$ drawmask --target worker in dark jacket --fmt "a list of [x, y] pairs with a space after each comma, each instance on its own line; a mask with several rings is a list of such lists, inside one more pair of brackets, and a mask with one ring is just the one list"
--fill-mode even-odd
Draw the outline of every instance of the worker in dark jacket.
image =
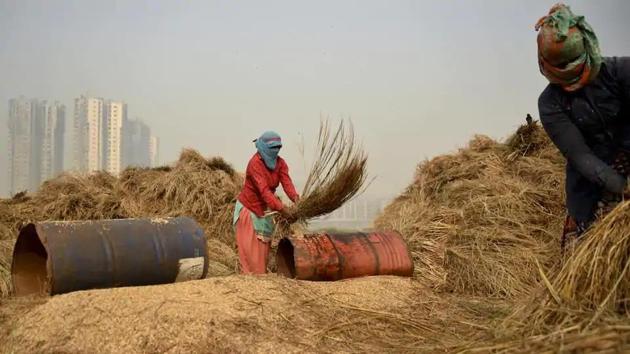
[[536, 26], [538, 32], [538, 53], [540, 70], [550, 83], [540, 96], [538, 102], [541, 121], [548, 135], [567, 160], [566, 175], [566, 189], [568, 216], [563, 237], [563, 244], [569, 235], [580, 236], [595, 219], [602, 206], [620, 200], [627, 186], [628, 157], [626, 152], [630, 150], [630, 57], [602, 58], [595, 33], [582, 16], [575, 16], [567, 6], [559, 4], [551, 8], [548, 15], [540, 19]]

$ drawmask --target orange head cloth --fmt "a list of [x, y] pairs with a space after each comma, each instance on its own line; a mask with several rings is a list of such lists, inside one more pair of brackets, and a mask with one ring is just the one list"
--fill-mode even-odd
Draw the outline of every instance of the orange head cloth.
[[539, 32], [537, 40], [539, 65], [541, 73], [552, 83], [560, 85], [567, 91], [571, 92], [580, 89], [596, 78], [601, 66], [602, 60], [597, 38], [594, 32], [583, 16], [574, 16], [569, 7], [563, 4], [556, 4], [551, 9], [548, 15], [541, 18], [537, 23], [535, 28]]

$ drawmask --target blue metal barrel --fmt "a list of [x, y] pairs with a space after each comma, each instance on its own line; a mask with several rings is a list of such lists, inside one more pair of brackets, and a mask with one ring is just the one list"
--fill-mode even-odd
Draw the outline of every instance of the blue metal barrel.
[[177, 281], [199, 279], [206, 276], [208, 264], [205, 235], [197, 223], [189, 217], [172, 218], [134, 219], [87, 221], [40, 222], [27, 225], [20, 232], [14, 249], [11, 273], [15, 292], [18, 296], [37, 293], [58, 294], [87, 289], [171, 283]]

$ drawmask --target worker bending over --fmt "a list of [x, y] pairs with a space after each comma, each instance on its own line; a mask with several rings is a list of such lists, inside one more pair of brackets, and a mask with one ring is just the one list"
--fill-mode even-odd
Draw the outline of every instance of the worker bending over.
[[580, 236], [596, 218], [599, 212], [604, 212], [621, 199], [627, 186], [628, 168], [630, 145], [630, 57], [602, 57], [595, 33], [583, 17], [574, 15], [568, 6], [558, 4], [551, 8], [549, 14], [538, 21], [536, 28], [539, 32], [537, 39], [540, 72], [551, 82], [539, 97], [538, 105], [541, 120], [547, 134], [567, 160], [566, 173], [566, 193], [568, 214], [561, 245]]
[[236, 236], [241, 272], [245, 274], [265, 274], [270, 247], [271, 237], [274, 230], [273, 218], [265, 213], [268, 211], [277, 211], [287, 215], [291, 212], [275, 194], [276, 189], [280, 183], [288, 197], [295, 203], [299, 198], [289, 174], [288, 165], [278, 154], [282, 146], [281, 138], [277, 133], [269, 131], [264, 133], [260, 138], [254, 140], [257, 151], [250, 160], [247, 166], [245, 180], [242, 191], [239, 195], [235, 208], [233, 222], [235, 226]]

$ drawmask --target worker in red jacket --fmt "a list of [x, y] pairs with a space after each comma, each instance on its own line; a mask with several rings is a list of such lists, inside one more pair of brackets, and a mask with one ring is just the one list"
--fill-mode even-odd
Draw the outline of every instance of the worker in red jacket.
[[233, 221], [235, 228], [241, 273], [248, 274], [265, 274], [272, 235], [274, 228], [272, 217], [268, 215], [268, 211], [276, 211], [286, 215], [290, 214], [290, 208], [284, 205], [275, 194], [276, 189], [280, 183], [288, 197], [295, 203], [299, 198], [289, 174], [288, 165], [278, 154], [282, 146], [281, 138], [276, 132], [268, 131], [255, 141], [257, 151], [250, 160], [247, 167], [244, 185], [236, 204]]

